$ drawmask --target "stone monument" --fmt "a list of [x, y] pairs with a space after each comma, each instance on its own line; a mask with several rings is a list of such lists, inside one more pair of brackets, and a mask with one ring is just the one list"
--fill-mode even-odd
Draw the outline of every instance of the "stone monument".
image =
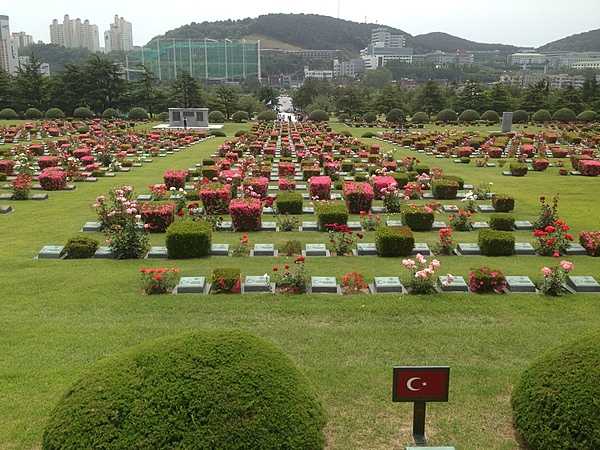
[[174, 128], [209, 128], [209, 123], [208, 118], [209, 112], [208, 108], [169, 108], [169, 127]]
[[508, 133], [512, 131], [513, 116], [513, 112], [503, 112], [502, 121], [502, 132], [504, 133]]

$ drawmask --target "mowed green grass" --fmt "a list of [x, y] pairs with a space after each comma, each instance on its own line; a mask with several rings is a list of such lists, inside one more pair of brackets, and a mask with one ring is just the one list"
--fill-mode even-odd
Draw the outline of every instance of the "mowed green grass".
[[[326, 295], [288, 297], [267, 295], [227, 296], [145, 296], [139, 291], [139, 267], [164, 265], [180, 267], [183, 275], [208, 275], [215, 266], [240, 267], [244, 274], [255, 275], [271, 272], [272, 265], [286, 258], [215, 258], [187, 261], [39, 261], [32, 259], [43, 244], [62, 244], [95, 215], [89, 204], [113, 185], [132, 184], [140, 191], [161, 180], [164, 169], [189, 167], [211, 153], [223, 139], [214, 139], [166, 158], [156, 158], [153, 163], [113, 179], [102, 179], [95, 183], [79, 183], [75, 192], [54, 192], [46, 202], [12, 202], [16, 212], [0, 218], [0, 399], [0, 449], [32, 449], [40, 446], [44, 425], [55, 403], [84, 370], [102, 358], [149, 339], [202, 328], [241, 328], [270, 340], [283, 349], [309, 377], [328, 411], [327, 439], [329, 449], [398, 449], [410, 443], [412, 405], [391, 403], [391, 367], [395, 364], [451, 365], [450, 403], [429, 405], [428, 430], [431, 444], [452, 444], [461, 449], [518, 449], [513, 429], [509, 402], [512, 386], [522, 370], [543, 351], [600, 327], [600, 296], [580, 295], [551, 300], [535, 295], [484, 296], [451, 294], [423, 297], [388, 295], [343, 297]], [[600, 180], [578, 177], [559, 177], [554, 169], [520, 178], [501, 177], [501, 168], [483, 169], [420, 156], [423, 162], [442, 167], [449, 173], [463, 176], [468, 183], [493, 182], [495, 191], [514, 195], [517, 201], [516, 217], [535, 219], [538, 196], [561, 192], [560, 212], [577, 231], [600, 228], [595, 206]], [[309, 259], [307, 265], [312, 275], [338, 275], [357, 270], [368, 278], [378, 275], [404, 275], [399, 259], [349, 258]], [[465, 276], [470, 268], [486, 264], [510, 274], [526, 274], [538, 279], [539, 268], [552, 260], [538, 257], [487, 258], [479, 257], [444, 257], [441, 270]], [[307, 242], [327, 242], [324, 233], [251, 233], [252, 243], [281, 242], [292, 238]], [[600, 276], [600, 260], [587, 257], [575, 257], [576, 273]], [[234, 242], [240, 234], [216, 233], [213, 242]], [[418, 233], [417, 242], [436, 242], [436, 233]], [[476, 233], [457, 233], [456, 241], [476, 241]], [[227, 125], [225, 130], [230, 136], [243, 126]], [[517, 233], [518, 240], [531, 240], [530, 233]], [[151, 241], [162, 245], [165, 236], [154, 235]], [[397, 148], [398, 157], [413, 152]], [[364, 238], [372, 243], [372, 233]]]

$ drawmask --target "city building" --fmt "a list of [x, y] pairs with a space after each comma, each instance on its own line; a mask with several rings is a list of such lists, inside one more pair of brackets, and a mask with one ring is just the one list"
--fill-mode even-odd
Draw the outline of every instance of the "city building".
[[313, 70], [309, 69], [309, 66], [304, 66], [304, 78], [307, 79], [328, 80], [332, 80], [334, 77], [334, 70]]
[[[563, 89], [567, 87], [582, 88], [585, 82], [586, 77], [582, 75], [559, 74], [549, 75], [542, 72], [523, 72], [516, 74], [503, 74], [500, 78], [500, 82], [509, 85], [522, 87], [523, 88], [537, 84], [541, 81], [545, 80], [549, 83], [549, 87], [553, 89]], [[596, 80], [600, 83], [600, 75], [596, 75]]]
[[78, 18], [74, 20], [70, 19], [68, 15], [64, 15], [63, 23], [59, 23], [55, 18], [50, 26], [50, 33], [51, 43], [69, 48], [86, 48], [93, 52], [97, 52], [100, 48], [98, 26], [90, 23], [89, 20], [82, 21]]
[[119, 51], [126, 52], [133, 49], [133, 45], [132, 24], [116, 14], [114, 18], [114, 23], [110, 24], [110, 29], [104, 32], [104, 50], [107, 54], [112, 51]]
[[457, 65], [461, 66], [468, 65], [473, 65], [475, 57], [473, 53], [458, 49], [456, 52], [444, 52], [440, 50], [425, 54], [413, 55], [413, 63], [423, 63], [432, 64], [439, 67], [442, 67], [450, 65]]
[[600, 59], [596, 59], [598, 60], [581, 61], [573, 63], [569, 66], [572, 68], [581, 70], [588, 69], [596, 69], [596, 70], [600, 69]]
[[371, 41], [371, 45], [375, 47], [402, 48], [406, 46], [406, 39], [404, 35], [397, 35], [393, 34], [386, 28], [379, 28], [372, 30]]
[[524, 52], [520, 53], [515, 53], [509, 56], [509, 63], [512, 65], [517, 65], [525, 67], [533, 65], [545, 65], [547, 61], [546, 55], [540, 53], [528, 52]]
[[349, 61], [340, 61], [337, 59], [333, 59], [333, 74], [335, 78], [356, 78], [359, 74], [363, 73], [365, 69], [363, 60], [359, 58], [356, 58]]
[[24, 32], [13, 32], [12, 34], [12, 38], [17, 49], [18, 50], [24, 49], [25, 48], [33, 44], [33, 36], [29, 35]]
[[413, 49], [405, 47], [406, 40], [404, 36], [390, 34], [392, 33], [383, 27], [372, 30], [371, 44], [366, 48], [361, 51], [361, 58], [363, 62], [365, 70], [373, 70], [384, 66], [387, 62], [395, 60], [401, 61], [407, 63], [413, 63]]
[[18, 66], [18, 50], [14, 40], [12, 38], [9, 25], [9, 17], [5, 15], [0, 15], [0, 69], [10, 74], [15, 74]]

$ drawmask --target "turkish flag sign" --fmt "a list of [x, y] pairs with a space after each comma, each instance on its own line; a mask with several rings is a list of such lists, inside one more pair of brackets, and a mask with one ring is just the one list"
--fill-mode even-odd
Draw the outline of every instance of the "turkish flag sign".
[[448, 402], [449, 380], [449, 367], [434, 366], [432, 367], [393, 367], [393, 402], [414, 402], [418, 401], [429, 402]]

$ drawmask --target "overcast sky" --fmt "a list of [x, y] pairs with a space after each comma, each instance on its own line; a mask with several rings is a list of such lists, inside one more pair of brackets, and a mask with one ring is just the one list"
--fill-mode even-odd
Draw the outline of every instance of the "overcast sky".
[[[479, 42], [502, 43], [524, 46], [538, 46], [571, 34], [600, 28], [600, 0], [452, 0], [400, 0], [372, 2], [340, 0], [340, 18], [362, 22], [369, 21], [396, 27], [414, 35], [435, 31], [441, 31]], [[10, 15], [10, 31], [25, 31], [36, 39], [49, 42], [49, 24], [54, 17], [62, 21], [64, 13], [74, 18], [88, 19], [99, 27], [101, 37], [116, 13], [133, 23], [134, 42], [137, 46], [148, 41], [153, 37], [185, 23], [251, 17], [273, 12], [288, 13], [313, 13], [337, 17], [338, 0], [302, 0], [294, 2], [279, 0], [210, 1], [114, 0], [91, 1], [87, 0], [2, 0], [0, 14]]]

